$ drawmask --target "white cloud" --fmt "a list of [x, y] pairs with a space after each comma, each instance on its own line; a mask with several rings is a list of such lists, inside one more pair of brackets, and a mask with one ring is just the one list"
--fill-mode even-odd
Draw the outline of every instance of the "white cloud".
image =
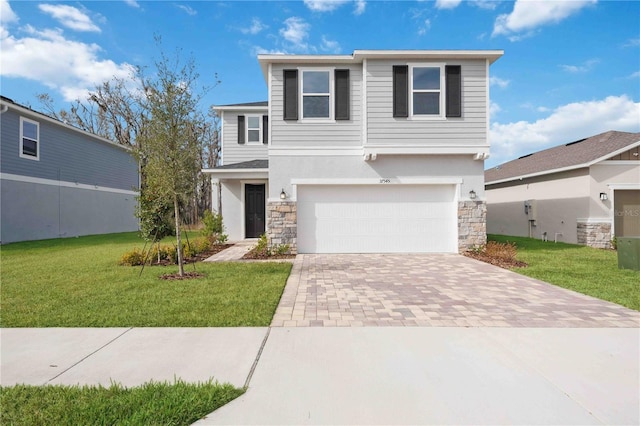
[[499, 112], [501, 111], [501, 107], [496, 103], [492, 101], [490, 101], [490, 106], [489, 108], [490, 116], [494, 116]]
[[74, 7], [62, 4], [41, 4], [37, 7], [43, 12], [48, 14], [58, 21], [64, 26], [77, 31], [92, 32], [101, 32], [100, 28], [94, 24], [89, 16], [80, 10]]
[[499, 2], [500, 1], [488, 0], [474, 0], [476, 1], [472, 1], [469, 3], [479, 8], [489, 10], [495, 10]]
[[322, 36], [322, 41], [320, 49], [323, 51], [328, 52], [335, 54], [337, 54], [341, 52], [341, 48], [338, 42], [331, 40], [328, 39], [324, 36]]
[[251, 49], [251, 56], [254, 57], [260, 54], [288, 54], [288, 52], [283, 50], [273, 49], [267, 49], [260, 46], [253, 46]]
[[522, 121], [513, 123], [503, 124], [496, 122], [491, 125], [490, 133], [492, 148], [492, 163], [496, 164], [504, 162], [528, 153], [535, 152], [549, 147], [612, 130], [636, 132], [640, 131], [640, 102], [635, 102], [626, 95], [620, 96], [610, 96], [601, 100], [577, 102], [558, 107], [547, 117], [533, 122]]
[[[563, 20], [572, 14], [589, 5], [595, 4], [598, 0], [575, 0], [571, 1], [553, 0], [542, 1], [522, 0], [516, 0], [512, 14], [503, 14], [498, 16], [494, 24], [493, 36], [500, 35], [508, 35], [514, 33], [530, 32], [541, 26], [551, 23], [557, 23]], [[518, 40], [520, 37], [513, 37], [513, 41]]]
[[255, 35], [259, 33], [263, 30], [269, 27], [264, 24], [263, 24], [259, 18], [253, 18], [252, 21], [251, 26], [250, 26], [246, 28], [241, 28], [240, 31], [245, 34], [248, 34]]
[[186, 13], [191, 16], [193, 16], [197, 15], [198, 12], [190, 6], [181, 4], [179, 4], [175, 5]]
[[350, 2], [355, 1], [355, 7], [353, 13], [356, 15], [360, 15], [365, 12], [366, 6], [366, 0], [304, 0], [305, 5], [312, 11], [317, 12], [329, 12], [333, 11]]
[[130, 6], [136, 8], [140, 8], [140, 6], [137, 0], [124, 0], [125, 3]]
[[0, 0], [0, 24], [4, 25], [7, 24], [16, 22], [19, 20], [17, 15], [13, 11], [10, 6], [8, 0]]
[[431, 23], [430, 19], [425, 19], [423, 25], [419, 28], [418, 33], [418, 35], [424, 35], [431, 27]]
[[579, 65], [560, 65], [561, 68], [566, 71], [572, 73], [582, 73], [590, 71], [594, 66], [600, 62], [598, 59], [590, 59]]
[[47, 29], [40, 31], [28, 25], [24, 29], [29, 35], [21, 39], [7, 33], [0, 41], [0, 49], [2, 53], [2, 67], [0, 71], [2, 76], [28, 79], [36, 81], [62, 94], [66, 101], [70, 101], [85, 97], [89, 90], [93, 90], [95, 86], [114, 77], [128, 78], [133, 70], [132, 66], [126, 63], [118, 64], [112, 61], [99, 58], [100, 46], [65, 39], [60, 30], [53, 30]]
[[640, 46], [640, 38], [637, 38], [633, 39], [629, 39], [624, 45], [623, 43], [623, 47], [636, 47]]
[[285, 40], [291, 44], [294, 49], [301, 50], [307, 50], [308, 48], [306, 41], [310, 27], [310, 25], [304, 21], [304, 19], [297, 17], [291, 17], [284, 20], [285, 27], [280, 29], [280, 34]]
[[510, 84], [510, 80], [501, 79], [501, 78], [495, 76], [491, 76], [489, 80], [490, 85], [493, 86], [497, 86], [504, 89], [505, 88]]
[[305, 5], [311, 10], [317, 12], [328, 12], [332, 11], [349, 2], [351, 0], [304, 0]]
[[462, 0], [436, 0], [435, 8], [440, 9], [451, 9], [455, 8], [460, 4]]
[[632, 79], [639, 78], [640, 76], [640, 71], [635, 71], [637, 72], [634, 72], [627, 77], [628, 79]]

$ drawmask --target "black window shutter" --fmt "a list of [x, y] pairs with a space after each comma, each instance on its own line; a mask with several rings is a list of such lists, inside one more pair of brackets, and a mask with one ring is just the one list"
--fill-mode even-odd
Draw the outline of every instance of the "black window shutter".
[[335, 72], [335, 120], [350, 120], [350, 90], [349, 69], [337, 69]]
[[461, 80], [461, 65], [448, 65], [445, 67], [446, 85], [446, 117], [461, 117], [462, 115]]
[[298, 120], [298, 70], [284, 70], [283, 74], [284, 78], [284, 120]]
[[245, 127], [245, 116], [243, 115], [239, 115], [238, 118], [238, 144], [245, 144], [245, 132], [246, 134]]
[[262, 128], [263, 134], [263, 144], [268, 144], [268, 133], [269, 135], [268, 126], [268, 115], [263, 115], [262, 120], [263, 118], [263, 130]]
[[393, 66], [393, 117], [408, 117], [408, 95], [409, 97], [408, 88], [408, 65], [399, 65], [397, 66]]

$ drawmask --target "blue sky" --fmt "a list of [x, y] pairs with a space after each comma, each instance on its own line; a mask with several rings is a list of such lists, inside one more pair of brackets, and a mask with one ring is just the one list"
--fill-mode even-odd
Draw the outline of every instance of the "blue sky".
[[161, 35], [166, 53], [180, 47], [186, 56], [194, 54], [203, 86], [214, 86], [216, 73], [221, 83], [208, 93], [201, 106], [266, 100], [268, 91], [255, 55], [259, 53], [321, 54], [350, 54], [356, 49], [503, 49], [506, 54], [491, 67], [491, 158], [486, 162], [487, 168], [528, 153], [609, 130], [640, 131], [640, 1], [565, 0], [561, 1], [462, 1], [456, 0], [416, 1], [325, 0], [252, 2], [248, 1], [15, 1], [0, 0], [0, 93], [20, 103], [40, 109], [36, 94], [46, 92], [53, 96], [59, 107], [68, 107], [70, 102], [112, 75], [125, 76], [132, 65], [150, 66], [159, 55], [153, 34]]

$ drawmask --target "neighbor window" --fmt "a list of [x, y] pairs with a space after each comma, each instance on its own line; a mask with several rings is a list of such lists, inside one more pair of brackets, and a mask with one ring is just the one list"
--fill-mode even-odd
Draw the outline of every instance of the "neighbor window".
[[331, 71], [305, 70], [302, 73], [302, 119], [316, 119], [318, 118], [331, 119]]
[[248, 143], [262, 143], [261, 137], [262, 135], [262, 116], [247, 116], [247, 139]]
[[412, 66], [411, 85], [411, 100], [412, 104], [411, 111], [413, 116], [441, 116], [442, 86], [442, 70], [440, 66]]
[[20, 157], [37, 160], [39, 159], [39, 123], [21, 117], [20, 122]]

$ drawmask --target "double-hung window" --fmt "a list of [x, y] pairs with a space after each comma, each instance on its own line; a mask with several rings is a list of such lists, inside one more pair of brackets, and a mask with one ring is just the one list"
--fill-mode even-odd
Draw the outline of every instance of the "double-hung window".
[[332, 102], [332, 72], [328, 70], [302, 70], [302, 88], [301, 93], [302, 119], [323, 119], [328, 120], [333, 119]]
[[20, 151], [19, 153], [20, 157], [35, 160], [39, 160], [39, 123], [22, 117], [20, 119]]
[[411, 75], [410, 82], [411, 86], [410, 107], [411, 115], [415, 117], [441, 117], [443, 110], [443, 94], [444, 76], [443, 67], [439, 65], [430, 66], [415, 65], [411, 67]]
[[253, 116], [249, 115], [247, 118], [247, 140], [249, 144], [262, 144], [262, 122], [263, 120], [262, 116]]

